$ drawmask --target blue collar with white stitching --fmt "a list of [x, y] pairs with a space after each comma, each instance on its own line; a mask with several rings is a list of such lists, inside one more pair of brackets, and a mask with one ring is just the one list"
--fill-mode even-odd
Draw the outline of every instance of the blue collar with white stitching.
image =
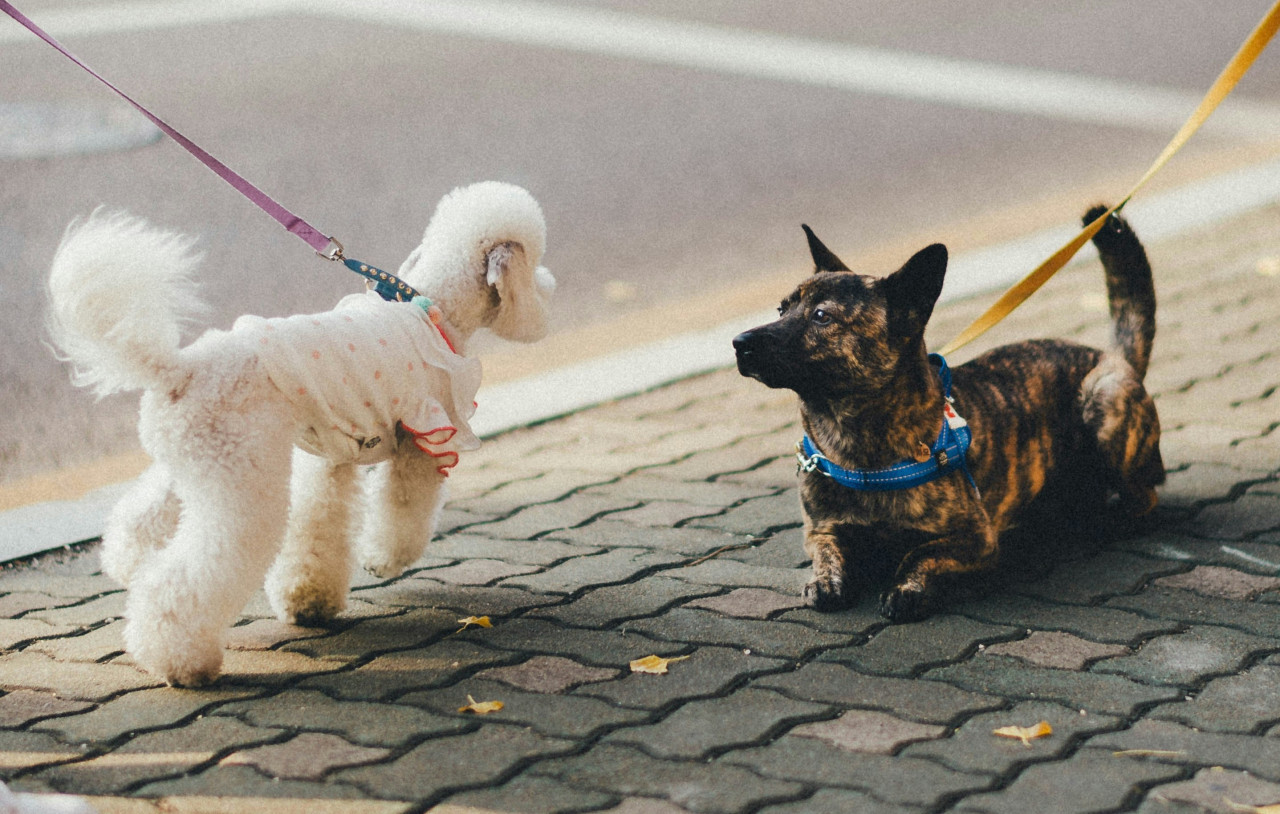
[[930, 457], [923, 461], [907, 459], [888, 467], [877, 469], [846, 469], [829, 460], [819, 451], [806, 433], [797, 445], [798, 470], [804, 473], [817, 472], [830, 478], [844, 487], [860, 491], [889, 491], [907, 489], [927, 483], [958, 469], [962, 471], [976, 492], [977, 487], [966, 465], [966, 453], [972, 441], [971, 429], [952, 407], [950, 371], [944, 358], [938, 354], [930, 354], [929, 359], [939, 365], [939, 375], [943, 388], [944, 401], [942, 426], [937, 439], [930, 449]]

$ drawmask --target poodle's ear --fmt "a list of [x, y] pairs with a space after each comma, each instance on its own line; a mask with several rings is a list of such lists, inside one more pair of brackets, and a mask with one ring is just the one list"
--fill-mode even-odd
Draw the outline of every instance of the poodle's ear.
[[549, 300], [555, 288], [555, 278], [544, 268], [531, 265], [522, 244], [515, 242], [503, 242], [495, 245], [487, 252], [485, 263], [485, 281], [497, 291], [499, 301], [496, 315], [489, 327], [497, 335], [514, 341], [533, 342], [546, 335], [549, 313]]
[[815, 264], [815, 273], [834, 271], [851, 271], [844, 263], [820, 241], [811, 229], [806, 224], [802, 224], [802, 228], [806, 234], [811, 254]]

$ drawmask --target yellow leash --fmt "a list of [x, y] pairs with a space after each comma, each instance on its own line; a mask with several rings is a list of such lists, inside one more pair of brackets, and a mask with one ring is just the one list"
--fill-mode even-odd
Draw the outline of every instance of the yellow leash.
[[1120, 202], [1087, 226], [1075, 237], [1001, 296], [999, 300], [944, 347], [941, 353], [946, 356], [969, 343], [1000, 322], [1061, 269], [1101, 228], [1111, 214], [1120, 210], [1185, 144], [1230, 93], [1266, 47], [1280, 26], [1280, 0], [1277, 0], [1224, 69], [1197, 108], [1148, 170]]

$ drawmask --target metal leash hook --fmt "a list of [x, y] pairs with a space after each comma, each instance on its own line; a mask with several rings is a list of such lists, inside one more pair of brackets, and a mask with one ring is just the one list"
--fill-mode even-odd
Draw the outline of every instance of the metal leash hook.
[[325, 259], [336, 262], [344, 260], [344, 247], [335, 237], [328, 236], [329, 245], [323, 250], [315, 252], [320, 256]]

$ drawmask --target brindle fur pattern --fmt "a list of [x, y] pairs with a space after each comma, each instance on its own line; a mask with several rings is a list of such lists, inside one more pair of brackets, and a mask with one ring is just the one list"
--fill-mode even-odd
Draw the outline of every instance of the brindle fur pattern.
[[[1001, 534], [1034, 516], [1054, 516], [1060, 524], [1098, 517], [1112, 493], [1132, 515], [1143, 515], [1156, 506], [1155, 486], [1164, 481], [1156, 407], [1143, 386], [1155, 329], [1155, 296], [1146, 253], [1126, 222], [1113, 216], [1093, 240], [1102, 255], [1114, 328], [1113, 344], [1104, 350], [1060, 340], [1036, 340], [1000, 347], [953, 369], [952, 398], [974, 434], [967, 465], [980, 491], [976, 492], [960, 470], [913, 489], [885, 493], [848, 490], [817, 471], [800, 475], [806, 551], [813, 559], [813, 578], [803, 591], [807, 603], [823, 611], [843, 607], [869, 586], [891, 581], [879, 600], [882, 615], [895, 622], [920, 619], [934, 611], [949, 580], [988, 571], [997, 564]], [[881, 468], [911, 457], [935, 440], [941, 427], [943, 395], [936, 369], [928, 362], [923, 333], [942, 285], [948, 253], [939, 243], [925, 248], [889, 277], [873, 278], [852, 272], [805, 227], [817, 270], [780, 304], [780, 319], [734, 338], [739, 371], [771, 387], [791, 389], [799, 395], [803, 428], [827, 457], [845, 468]], [[1094, 207], [1085, 217], [1086, 224], [1106, 211]]]

